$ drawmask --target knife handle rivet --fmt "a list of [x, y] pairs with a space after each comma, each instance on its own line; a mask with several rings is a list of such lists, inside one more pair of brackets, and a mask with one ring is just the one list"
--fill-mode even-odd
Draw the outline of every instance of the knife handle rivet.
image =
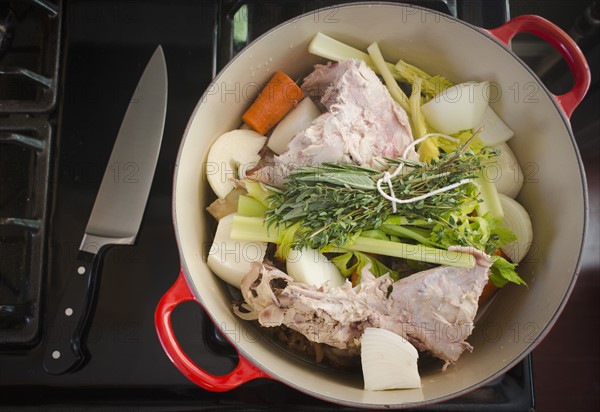
[[77, 269], [77, 272], [80, 274], [84, 274], [86, 270], [85, 271], [85, 267], [81, 266]]
[[55, 359], [59, 359], [61, 355], [60, 351], [57, 350], [52, 352], [52, 358]]
[[65, 311], [66, 316], [71, 316], [73, 313], [73, 309], [71, 308], [67, 308]]

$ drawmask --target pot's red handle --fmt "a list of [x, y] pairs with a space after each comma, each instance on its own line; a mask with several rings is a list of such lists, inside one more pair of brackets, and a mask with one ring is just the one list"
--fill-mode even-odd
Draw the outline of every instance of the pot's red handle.
[[583, 99], [590, 85], [591, 75], [588, 64], [583, 54], [573, 39], [560, 28], [549, 21], [539, 16], [533, 15], [522, 15], [511, 20], [500, 27], [487, 31], [508, 46], [512, 38], [517, 34], [524, 32], [530, 33], [550, 43], [555, 49], [559, 51], [568, 64], [571, 71], [574, 77], [574, 84], [571, 90], [562, 95], [554, 96], [555, 99], [569, 118], [575, 109]]
[[181, 303], [188, 301], [197, 301], [187, 285], [183, 272], [180, 272], [178, 278], [171, 288], [164, 295], [159, 302], [155, 312], [155, 325], [161, 344], [174, 365], [190, 380], [199, 386], [210, 391], [219, 392], [227, 391], [235, 388], [248, 381], [261, 377], [268, 378], [269, 376], [240, 355], [238, 365], [227, 375], [219, 376], [210, 374], [196, 365], [182, 350], [174, 334], [171, 323], [171, 314], [175, 307]]

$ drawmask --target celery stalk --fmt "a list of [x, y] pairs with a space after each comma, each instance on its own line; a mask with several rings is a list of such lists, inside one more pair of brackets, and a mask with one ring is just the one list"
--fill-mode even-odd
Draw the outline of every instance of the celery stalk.
[[[423, 115], [421, 111], [421, 96], [423, 79], [417, 77], [414, 82], [412, 88], [412, 92], [409, 100], [411, 117], [413, 128], [413, 134], [416, 138], [420, 138], [428, 133], [428, 129]], [[422, 162], [426, 162], [428, 163], [435, 159], [435, 160], [439, 160], [439, 150], [436, 144], [436, 138], [430, 137], [419, 144], [418, 150], [419, 158]]]
[[[421, 245], [415, 245], [361, 237], [359, 236], [342, 248], [331, 248], [328, 252], [340, 252], [355, 251], [389, 256], [451, 266], [470, 268], [475, 266], [475, 258], [471, 254], [442, 249]], [[262, 218], [236, 215], [233, 219], [231, 234], [231, 239], [277, 243], [281, 239], [280, 230], [276, 227], [267, 228]]]
[[433, 247], [440, 247], [440, 245], [433, 242], [430, 238], [431, 230], [424, 229], [416, 227], [406, 227], [398, 225], [383, 224], [381, 229], [385, 234], [399, 236], [397, 237], [408, 239], [412, 239], [422, 244]]
[[270, 202], [267, 198], [273, 194], [260, 183], [256, 181], [245, 179], [244, 183], [249, 196], [260, 202], [262, 204], [267, 208], [271, 207], [270, 206]]
[[298, 222], [286, 228], [282, 233], [278, 233], [277, 239], [272, 243], [277, 243], [277, 249], [275, 255], [275, 257], [281, 260], [287, 260], [290, 252], [292, 248], [296, 234], [300, 228], [300, 222]]
[[396, 63], [394, 68], [397, 73], [408, 82], [414, 83], [417, 78], [423, 79], [423, 93], [428, 100], [447, 88], [451, 87], [453, 84], [442, 76], [432, 76], [415, 66], [401, 60]]
[[385, 220], [384, 224], [394, 225], [411, 226], [415, 226], [431, 228], [437, 223], [431, 221], [414, 219], [409, 219], [404, 216], [398, 215], [391, 215]]
[[263, 216], [267, 209], [265, 205], [254, 198], [246, 195], [241, 195], [238, 199], [238, 206], [237, 210], [239, 214], [246, 216], [259, 217]]
[[420, 261], [436, 264], [459, 267], [470, 268], [475, 267], [475, 259], [471, 254], [435, 248], [423, 245], [418, 245], [399, 243], [368, 238], [358, 237], [352, 244], [343, 246], [343, 248], [333, 249], [332, 252], [357, 251]]
[[496, 186], [494, 183], [484, 176], [480, 176], [475, 179], [474, 183], [478, 188], [481, 194], [477, 197], [481, 200], [477, 207], [477, 216], [483, 216], [489, 212], [494, 217], [502, 219], [504, 216], [503, 210], [497, 190]]
[[367, 49], [368, 52], [379, 71], [393, 99], [400, 104], [401, 107], [408, 113], [410, 113], [410, 105], [409, 100], [398, 84], [393, 76], [392, 72], [388, 67], [382, 55], [377, 43], [375, 42], [370, 45]]
[[[428, 132], [426, 124], [422, 113], [420, 108], [421, 106], [421, 99], [422, 79], [417, 78], [412, 85], [412, 90], [411, 95], [409, 100], [411, 112], [411, 116], [413, 123], [413, 133], [417, 139], [423, 136]], [[427, 139], [424, 143], [428, 141]]]
[[[380, 74], [380, 71], [368, 54], [319, 32], [314, 37], [309, 44], [308, 51], [312, 54], [334, 61], [341, 61], [353, 58], [364, 61], [367, 65], [377, 73]], [[400, 80], [401, 76], [394, 70], [394, 65], [386, 62], [385, 64], [396, 79]]]
[[388, 236], [386, 234], [383, 230], [377, 229], [373, 229], [369, 230], [365, 230], [360, 233], [360, 236], [368, 238], [372, 238], [382, 240], [389, 240]]
[[268, 229], [264, 223], [264, 219], [258, 217], [254, 217], [235, 215], [232, 222], [232, 227], [230, 237], [235, 240], [244, 240], [260, 242], [267, 242], [276, 243], [280, 233], [279, 229], [275, 227]]

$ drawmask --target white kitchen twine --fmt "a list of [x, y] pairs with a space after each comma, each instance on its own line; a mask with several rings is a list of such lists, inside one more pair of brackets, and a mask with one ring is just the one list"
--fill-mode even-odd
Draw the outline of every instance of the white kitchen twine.
[[[406, 199], [399, 199], [395, 197], [392, 184], [392, 178], [395, 178], [401, 171], [405, 163], [401, 161], [393, 173], [385, 172], [382, 178], [378, 179], [377, 184], [378, 192], [387, 200], [391, 201], [393, 213], [397, 211], [396, 205], [416, 202], [427, 198], [456, 188], [462, 185], [473, 182], [473, 179], [463, 179], [456, 183], [432, 191], [426, 194]], [[403, 158], [407, 158], [409, 150], [413, 148], [418, 144], [431, 137], [441, 137], [456, 143], [460, 143], [459, 139], [440, 133], [429, 133], [416, 140], [406, 147], [403, 153]], [[382, 183], [387, 183], [390, 192], [389, 196], [382, 188]]]

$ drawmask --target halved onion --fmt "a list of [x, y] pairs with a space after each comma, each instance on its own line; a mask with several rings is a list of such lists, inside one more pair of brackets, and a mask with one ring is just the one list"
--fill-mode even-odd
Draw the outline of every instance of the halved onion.
[[501, 150], [500, 155], [486, 168], [487, 178], [492, 180], [495, 184], [498, 192], [514, 199], [519, 193], [523, 185], [524, 179], [523, 172], [513, 152], [510, 148], [507, 143], [502, 143], [494, 147]]
[[374, 328], [366, 328], [362, 336], [361, 345], [361, 360], [365, 390], [379, 390], [421, 388], [421, 382], [418, 370], [418, 351], [412, 344], [398, 334], [384, 329]]
[[475, 128], [480, 124], [489, 102], [489, 82], [464, 82], [446, 89], [439, 93], [428, 102], [422, 105], [421, 109], [426, 121], [435, 131], [450, 135], [460, 131]]
[[515, 233], [517, 240], [501, 248], [504, 253], [509, 257], [512, 262], [517, 263], [522, 260], [530, 249], [533, 239], [533, 232], [531, 220], [529, 215], [523, 206], [515, 200], [503, 194], [499, 194], [500, 201], [504, 212], [504, 225]]
[[272, 132], [268, 140], [267, 146], [276, 154], [280, 154], [286, 151], [291, 140], [297, 133], [308, 128], [314, 119], [318, 117], [321, 113], [317, 106], [310, 98], [306, 97], [294, 108], [280, 121]]
[[212, 144], [207, 157], [206, 168], [206, 174], [209, 185], [219, 198], [224, 198], [233, 190], [235, 186], [232, 180], [237, 177], [237, 172], [238, 168], [249, 168], [257, 164], [260, 159], [259, 153], [266, 141], [266, 137], [252, 130], [238, 129], [224, 133]]
[[337, 267], [327, 259], [324, 255], [313, 249], [307, 248], [300, 250], [291, 250], [286, 261], [286, 268], [289, 275], [299, 282], [318, 287], [329, 281], [329, 287], [341, 286], [347, 281], [341, 274]]
[[505, 142], [514, 136], [514, 131], [508, 127], [491, 107], [488, 105], [479, 124], [476, 129], [482, 128], [479, 136], [485, 145], [490, 146], [498, 145]]
[[236, 213], [220, 218], [212, 245], [208, 253], [207, 262], [210, 269], [220, 278], [233, 286], [240, 288], [241, 280], [252, 268], [253, 263], [263, 261], [267, 250], [267, 243], [250, 241], [236, 240], [231, 239], [230, 235], [233, 219]]

